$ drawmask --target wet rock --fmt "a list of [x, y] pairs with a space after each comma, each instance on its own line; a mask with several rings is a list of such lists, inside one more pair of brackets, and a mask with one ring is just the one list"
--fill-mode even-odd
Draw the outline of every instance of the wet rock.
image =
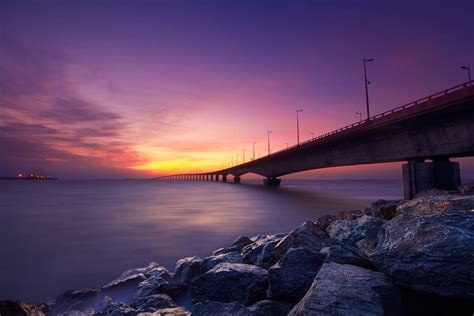
[[166, 308], [157, 310], [152, 313], [142, 312], [141, 312], [136, 316], [172, 316], [170, 315], [177, 316], [189, 316], [192, 314], [184, 309], [185, 308], [179, 307], [175, 307], [173, 308]]
[[188, 257], [178, 260], [176, 264], [174, 279], [176, 281], [187, 285], [190, 284], [193, 279], [207, 271], [206, 267], [202, 259], [198, 257], [194, 256], [192, 257]]
[[155, 294], [148, 296], [143, 296], [133, 300], [130, 306], [136, 310], [142, 312], [152, 312], [158, 309], [166, 308], [175, 307], [177, 306], [175, 302], [166, 294]]
[[246, 236], [239, 236], [233, 243], [230, 247], [226, 248], [222, 248], [215, 250], [211, 255], [215, 256], [232, 252], [241, 252], [244, 247], [254, 242], [253, 240]]
[[351, 265], [343, 265], [335, 263], [325, 263], [318, 273], [312, 284], [310, 289], [299, 303], [290, 311], [289, 315], [398, 315], [402, 314], [401, 298], [398, 288], [394, 286], [388, 278], [381, 273], [372, 271]]
[[269, 282], [269, 287], [268, 296], [273, 299], [279, 300], [298, 301], [303, 297], [310, 287], [315, 277], [323, 263], [326, 256], [320, 253], [314, 253], [309, 251], [304, 248], [293, 248], [288, 251], [278, 263], [274, 265], [268, 270]]
[[370, 261], [363, 254], [358, 248], [339, 242], [336, 240], [331, 240], [328, 246], [322, 248], [320, 252], [321, 254], [325, 254], [326, 256], [325, 262], [333, 262], [341, 264], [349, 264], [369, 269], [373, 269], [374, 268]]
[[460, 186], [458, 189], [461, 194], [470, 195], [474, 195], [474, 182], [470, 182]]
[[107, 289], [127, 288], [135, 286], [146, 279], [145, 275], [141, 273], [137, 273], [139, 274], [136, 274], [120, 276], [112, 281], [103, 286], [102, 289], [108, 290]]
[[402, 200], [381, 200], [383, 199], [373, 202], [371, 206], [363, 212], [367, 215], [378, 217], [386, 220], [390, 220], [397, 215], [397, 207], [404, 201]]
[[6, 301], [0, 301], [0, 315], [5, 316], [44, 316], [48, 310], [46, 305], [39, 307], [19, 301], [4, 300]]
[[449, 211], [464, 210], [470, 210], [474, 209], [474, 195], [439, 195], [432, 197], [422, 197], [413, 199], [405, 202], [399, 205], [396, 211], [400, 213], [405, 213], [415, 215], [422, 215], [440, 213]]
[[287, 302], [283, 302], [268, 300], [264, 300], [256, 303], [248, 307], [247, 309], [252, 316], [267, 316], [287, 315], [293, 307], [293, 304]]
[[286, 234], [275, 234], [266, 236], [257, 240], [251, 244], [243, 248], [242, 253], [243, 258], [243, 262], [254, 265], [264, 268], [268, 268], [272, 263], [273, 259], [272, 252], [274, 248], [283, 238]]
[[110, 297], [106, 296], [103, 301], [103, 302], [101, 306], [96, 313], [97, 316], [118, 316], [122, 315], [133, 316], [137, 315], [137, 311], [128, 305], [122, 302], [117, 302], [113, 301]]
[[372, 240], [376, 240], [378, 233], [385, 221], [379, 218], [371, 216], [364, 215], [354, 220], [341, 220], [335, 221], [330, 224], [326, 230], [329, 235], [333, 238], [351, 245], [355, 245], [357, 241], [366, 238]]
[[58, 296], [55, 300], [50, 306], [51, 310], [51, 314], [57, 314], [61, 312], [68, 311], [81, 311], [86, 309], [100, 302], [99, 289], [95, 288], [88, 288], [80, 290], [67, 290], [62, 294]]
[[230, 253], [226, 253], [218, 255], [207, 257], [203, 260], [203, 262], [207, 270], [211, 269], [215, 266], [220, 263], [226, 262], [231, 263], [242, 263], [243, 258], [239, 252], [228, 252]]
[[440, 201], [435, 202], [435, 207], [429, 207], [423, 202], [424, 209], [409, 213], [402, 213], [382, 227], [379, 237], [379, 241], [375, 250], [370, 256], [370, 260], [378, 269], [392, 278], [398, 284], [416, 290], [446, 297], [474, 299], [474, 210], [452, 211], [453, 206], [469, 205], [469, 200], [456, 198], [456, 202], [453, 203], [452, 199], [445, 204]]
[[216, 301], [204, 301], [198, 303], [194, 305], [192, 313], [193, 316], [201, 316], [218, 315], [241, 316], [250, 316], [251, 314], [249, 310], [242, 304], [237, 302], [224, 303]]
[[325, 245], [325, 241], [329, 238], [328, 234], [314, 223], [310, 221], [305, 221], [303, 224], [292, 231], [281, 240], [274, 248], [271, 253], [271, 259], [270, 263], [274, 264], [275, 263], [282, 258], [285, 253], [291, 248], [304, 248], [311, 252], [318, 253]]
[[191, 284], [191, 289], [193, 302], [198, 302], [208, 300], [213, 301], [217, 301], [225, 303], [235, 301], [245, 305], [248, 305], [265, 298], [268, 282], [267, 278], [268, 274], [267, 270], [252, 265], [244, 264], [221, 263], [202, 275], [194, 279]]

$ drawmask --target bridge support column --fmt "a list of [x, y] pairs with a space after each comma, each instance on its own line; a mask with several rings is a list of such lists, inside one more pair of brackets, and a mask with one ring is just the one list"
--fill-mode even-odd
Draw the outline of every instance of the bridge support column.
[[234, 176], [233, 181], [235, 183], [240, 183], [241, 181], [241, 177], [239, 176]]
[[412, 161], [402, 165], [404, 192], [404, 198], [409, 199], [413, 198], [418, 193], [424, 190], [433, 189], [454, 190], [461, 184], [460, 167], [458, 162], [452, 162], [446, 158], [444, 159], [436, 159], [432, 162]]
[[222, 182], [227, 182], [227, 177], [228, 176], [224, 175], [222, 177]]
[[282, 180], [275, 177], [269, 177], [265, 179], [263, 179], [263, 181], [264, 185], [269, 187], [274, 186], [278, 187], [279, 186], [280, 186], [281, 181]]

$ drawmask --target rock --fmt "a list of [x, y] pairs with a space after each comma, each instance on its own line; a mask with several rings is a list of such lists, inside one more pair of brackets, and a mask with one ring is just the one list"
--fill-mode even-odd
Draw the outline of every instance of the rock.
[[257, 240], [251, 244], [243, 248], [242, 253], [243, 258], [243, 262], [249, 264], [256, 265], [263, 268], [268, 268], [272, 263], [272, 252], [275, 246], [281, 241], [285, 234], [276, 234], [274, 235], [269, 235], [265, 237], [261, 238]]
[[19, 301], [4, 300], [6, 301], [0, 301], [0, 315], [5, 316], [44, 316], [48, 310], [47, 306], [43, 305], [39, 307]]
[[223, 262], [234, 263], [242, 263], [243, 258], [239, 252], [228, 252], [230, 253], [226, 253], [214, 256], [206, 257], [203, 261], [204, 264], [207, 270], [211, 269], [218, 264]]
[[293, 307], [293, 304], [285, 302], [274, 301], [270, 300], [264, 300], [255, 303], [247, 308], [252, 316], [264, 316], [283, 315], [287, 315]]
[[474, 182], [470, 182], [465, 184], [464, 184], [459, 187], [458, 189], [461, 194], [469, 195], [470, 194], [474, 194]]
[[148, 296], [143, 296], [133, 300], [130, 306], [136, 310], [142, 312], [152, 312], [158, 309], [174, 307], [177, 307], [176, 303], [166, 294], [156, 294]]
[[291, 248], [304, 248], [311, 252], [318, 253], [325, 245], [325, 241], [329, 238], [328, 234], [314, 223], [310, 221], [303, 222], [303, 224], [292, 231], [281, 240], [274, 248], [271, 253], [271, 263], [273, 264], [280, 260], [287, 251]]
[[213, 252], [212, 255], [215, 256], [232, 252], [241, 252], [244, 247], [252, 243], [254, 241], [249, 238], [250, 237], [244, 236], [239, 236], [233, 243], [230, 247], [226, 248], [221, 248]]
[[431, 198], [437, 196], [448, 195], [455, 192], [448, 191], [440, 189], [434, 188], [430, 189], [428, 189], [417, 193], [414, 197], [415, 198], [422, 198], [420, 197]]
[[86, 309], [100, 302], [99, 292], [100, 294], [99, 288], [88, 288], [84, 289], [75, 291], [71, 289], [66, 291], [62, 294], [58, 296], [52, 304], [50, 304], [51, 314], [57, 314], [61, 312], [68, 311], [81, 311]]
[[193, 279], [207, 271], [202, 259], [198, 257], [194, 256], [192, 257], [188, 257], [178, 260], [176, 264], [174, 279], [176, 281], [187, 285], [190, 284]]
[[52, 315], [63, 316], [91, 316], [95, 315], [95, 311], [93, 308], [89, 308], [83, 311], [79, 311], [75, 310], [71, 311], [66, 311], [61, 313], [55, 314], [55, 313]]
[[402, 200], [378, 200], [374, 202], [373, 202], [371, 206], [363, 212], [367, 215], [378, 217], [387, 220], [391, 220], [397, 213], [397, 207], [404, 201]]
[[[434, 203], [438, 206], [423, 209], [409, 213], [405, 212], [397, 216], [391, 221], [384, 225], [379, 235], [379, 240], [375, 250], [369, 258], [378, 269], [392, 278], [396, 284], [420, 291], [435, 294], [440, 296], [474, 300], [474, 210], [452, 211], [453, 205], [465, 205], [467, 200], [460, 200], [456, 198], [456, 202], [452, 203], [452, 198], [445, 204], [440, 201]], [[441, 211], [446, 208], [450, 211]], [[423, 203], [423, 207], [427, 205]]]
[[355, 245], [357, 241], [365, 238], [376, 241], [377, 235], [385, 221], [379, 218], [366, 215], [364, 215], [354, 220], [341, 220], [335, 221], [330, 224], [326, 230], [331, 237], [343, 242], [351, 245]]
[[422, 215], [446, 212], [448, 211], [465, 210], [470, 210], [474, 209], [474, 195], [439, 195], [432, 197], [426, 197], [426, 196], [413, 199], [405, 202], [399, 205], [396, 212], [402, 213], [406, 213], [414, 215]]
[[381, 273], [372, 271], [351, 265], [343, 265], [335, 263], [325, 263], [318, 273], [309, 290], [301, 301], [290, 311], [289, 315], [383, 315], [398, 315], [403, 314], [400, 295], [398, 288], [393, 285], [389, 279]]
[[208, 300], [226, 303], [235, 301], [245, 305], [248, 305], [265, 298], [265, 294], [269, 283], [267, 279], [268, 271], [253, 265], [243, 264], [221, 263], [202, 275], [194, 279], [191, 284], [191, 289], [193, 302], [198, 302]]
[[122, 302], [114, 302], [110, 297], [106, 296], [103, 301], [102, 305], [101, 306], [96, 313], [97, 316], [122, 316], [120, 315], [135, 316], [137, 313], [137, 311], [128, 305]]
[[172, 316], [170, 315], [177, 316], [191, 316], [191, 313], [185, 310], [184, 308], [180, 307], [176, 307], [174, 308], [166, 308], [157, 310], [152, 313], [142, 312], [137, 315], [138, 316]]
[[108, 289], [127, 288], [137, 286], [138, 284], [146, 279], [145, 275], [141, 273], [129, 275], [122, 276], [122, 275], [118, 277], [112, 281], [103, 286], [102, 289]]
[[336, 240], [331, 240], [328, 246], [322, 248], [320, 252], [321, 254], [325, 254], [326, 256], [325, 262], [333, 262], [341, 264], [349, 264], [369, 269], [373, 269], [374, 268], [370, 261], [362, 254], [360, 250], [355, 247], [342, 243]]
[[323, 254], [310, 252], [304, 248], [293, 248], [288, 251], [278, 263], [274, 265], [268, 270], [269, 282], [269, 289], [268, 294], [269, 298], [279, 300], [298, 301], [303, 297], [310, 287], [315, 277], [323, 263], [326, 256]]
[[214, 301], [204, 301], [196, 304], [194, 306], [192, 313], [193, 316], [202, 316], [217, 315], [240, 316], [250, 316], [251, 314], [243, 304], [237, 302], [225, 303]]

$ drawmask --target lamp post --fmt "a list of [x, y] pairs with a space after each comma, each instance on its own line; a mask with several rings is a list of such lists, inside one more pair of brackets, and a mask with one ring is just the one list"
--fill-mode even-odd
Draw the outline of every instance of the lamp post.
[[297, 143], [299, 146], [299, 117], [298, 113], [304, 111], [301, 109], [297, 109], [296, 112], [297, 129]]
[[255, 144], [258, 142], [253, 142], [253, 160], [255, 160]]
[[310, 136], [311, 134], [311, 139], [314, 139], [314, 132], [309, 132]]
[[231, 161], [231, 166], [234, 166], [234, 160], [232, 156]]
[[267, 131], [268, 145], [268, 155], [270, 155], [270, 134], [273, 132], [271, 131]]
[[355, 112], [356, 115], [359, 115], [359, 121], [362, 121], [362, 113], [360, 112]]
[[246, 149], [242, 149], [243, 153], [243, 163], [245, 163], [245, 153]]
[[285, 143], [287, 150], [289, 147], [289, 145], [286, 141]]
[[239, 153], [237, 153], [236, 156], [236, 165], [240, 164], [238, 163]]
[[370, 83], [367, 78], [366, 64], [369, 62], [373, 62], [375, 60], [373, 59], [368, 59], [364, 58], [363, 60], [364, 68], [365, 86], [366, 101], [367, 113], [367, 120], [371, 119], [370, 118], [369, 100], [368, 91], [368, 84], [370, 84]]
[[463, 69], [467, 71], [468, 73], [469, 83], [471, 80], [471, 74], [470, 69], [471, 71], [470, 67], [466, 66], [461, 66], [461, 69]]

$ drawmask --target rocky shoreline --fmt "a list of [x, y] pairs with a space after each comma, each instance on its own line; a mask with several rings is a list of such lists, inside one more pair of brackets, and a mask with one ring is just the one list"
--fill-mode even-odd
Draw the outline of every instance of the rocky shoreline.
[[207, 258], [191, 257], [180, 259], [173, 273], [155, 262], [146, 267], [128, 270], [102, 287], [67, 291], [51, 302], [36, 306], [17, 301], [0, 301], [0, 315], [191, 315], [303, 315], [408, 315], [421, 314], [444, 315], [474, 315], [474, 184], [469, 184], [460, 188], [459, 192], [427, 191], [408, 201], [377, 201], [364, 211], [351, 211], [321, 216], [314, 221], [307, 221], [289, 233], [237, 238], [230, 247], [217, 249]]

